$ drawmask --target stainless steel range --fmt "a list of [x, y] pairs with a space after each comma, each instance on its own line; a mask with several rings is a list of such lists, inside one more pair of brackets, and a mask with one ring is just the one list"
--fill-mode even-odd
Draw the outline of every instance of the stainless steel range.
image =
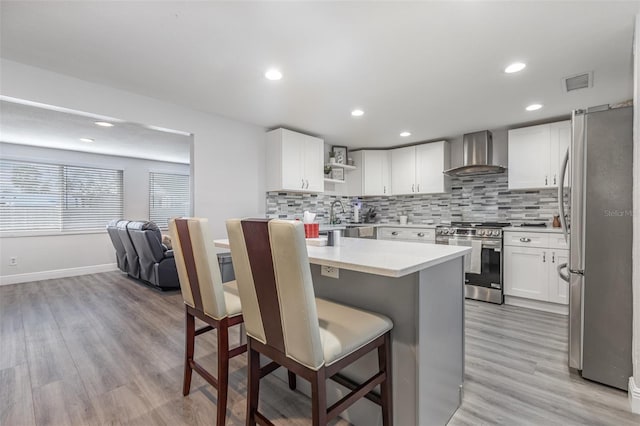
[[436, 230], [436, 244], [446, 244], [472, 247], [472, 253], [465, 262], [465, 297], [467, 298], [499, 304], [503, 304], [503, 233], [502, 228], [510, 225], [509, 223], [493, 222], [452, 222], [452, 225], [437, 225]]

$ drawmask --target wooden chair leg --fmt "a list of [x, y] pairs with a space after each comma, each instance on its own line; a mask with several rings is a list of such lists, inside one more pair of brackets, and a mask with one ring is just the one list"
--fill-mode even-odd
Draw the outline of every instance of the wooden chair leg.
[[316, 373], [311, 381], [312, 399], [312, 426], [325, 426], [327, 423], [327, 409], [325, 368], [321, 367]]
[[380, 371], [384, 371], [386, 374], [386, 379], [380, 386], [381, 394], [382, 412], [383, 426], [393, 426], [392, 376], [392, 365], [391, 346], [390, 331], [385, 334], [384, 344], [378, 347], [378, 358]]
[[184, 397], [190, 393], [190, 388], [192, 373], [191, 361], [193, 361], [195, 340], [195, 319], [193, 315], [189, 314], [185, 309], [185, 360], [184, 370], [183, 393]]
[[218, 375], [217, 373], [218, 387], [217, 391], [218, 393], [217, 420], [216, 426], [225, 426], [228, 390], [229, 356], [229, 347], [228, 324], [222, 322], [218, 328]]
[[295, 390], [297, 386], [297, 382], [296, 375], [292, 372], [289, 369], [288, 371], [288, 381], [289, 387], [291, 390]]
[[251, 347], [251, 339], [248, 339], [247, 347], [248, 365], [248, 378], [247, 401], [247, 405], [246, 426], [256, 426], [256, 415], [258, 408], [259, 393], [260, 373], [260, 354]]

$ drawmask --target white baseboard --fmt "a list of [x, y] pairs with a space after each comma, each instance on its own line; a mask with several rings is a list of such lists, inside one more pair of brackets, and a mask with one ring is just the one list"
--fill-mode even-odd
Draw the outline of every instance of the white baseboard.
[[505, 304], [515, 306], [523, 307], [537, 310], [559, 314], [563, 315], [568, 316], [568, 305], [560, 304], [529, 299], [511, 296], [505, 296]]
[[640, 414], [640, 386], [634, 381], [634, 377], [630, 377], [629, 380], [628, 393], [631, 411], [633, 413]]
[[55, 270], [43, 271], [32, 273], [16, 274], [12, 275], [0, 276], [0, 286], [7, 285], [51, 279], [55, 279], [90, 274], [117, 270], [117, 266], [114, 262], [110, 264], [105, 264]]

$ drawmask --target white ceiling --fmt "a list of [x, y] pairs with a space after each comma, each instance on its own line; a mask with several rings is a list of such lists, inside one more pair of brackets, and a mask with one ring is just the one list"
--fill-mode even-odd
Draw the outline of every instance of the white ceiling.
[[[153, 129], [143, 125], [57, 108], [52, 109], [48, 106], [23, 104], [0, 99], [0, 141], [4, 142], [101, 154], [113, 155], [189, 164], [190, 160], [190, 148], [191, 136], [170, 131]], [[108, 128], [97, 126], [94, 121], [107, 121], [113, 123], [113, 127]], [[94, 139], [91, 143], [80, 141], [80, 137]]]
[[[632, 44], [634, 15], [640, 12], [640, 2], [482, 2], [63, 2], [1, 2], [1, 55], [6, 58], [267, 127], [284, 126], [323, 136], [328, 142], [357, 147], [379, 147], [446, 137], [488, 128], [497, 128], [569, 114], [572, 109], [625, 100], [632, 97]], [[566, 94], [562, 88], [562, 78], [586, 71], [594, 71], [594, 87]], [[505, 75], [502, 68], [516, 60], [527, 62], [527, 69], [515, 75]], [[281, 68], [285, 78], [275, 83], [262, 76], [271, 65]], [[545, 104], [538, 112], [525, 112], [524, 106], [534, 102]], [[350, 111], [357, 106], [365, 110], [365, 116], [352, 119]], [[412, 131], [411, 138], [399, 138], [400, 130]]]

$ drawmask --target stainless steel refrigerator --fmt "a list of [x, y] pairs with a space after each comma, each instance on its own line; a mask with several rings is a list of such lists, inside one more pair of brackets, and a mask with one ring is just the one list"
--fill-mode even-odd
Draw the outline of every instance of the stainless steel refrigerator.
[[[633, 142], [632, 138], [633, 110], [632, 106], [618, 107], [603, 106], [572, 112], [572, 143], [562, 165], [560, 182], [564, 182], [564, 173], [570, 173], [570, 227], [563, 220], [563, 227], [570, 244], [569, 262], [558, 269], [559, 275], [569, 283], [569, 366], [580, 371], [584, 378], [626, 390], [632, 371], [632, 221]], [[561, 218], [565, 218], [564, 190], [561, 184], [558, 192]]]

